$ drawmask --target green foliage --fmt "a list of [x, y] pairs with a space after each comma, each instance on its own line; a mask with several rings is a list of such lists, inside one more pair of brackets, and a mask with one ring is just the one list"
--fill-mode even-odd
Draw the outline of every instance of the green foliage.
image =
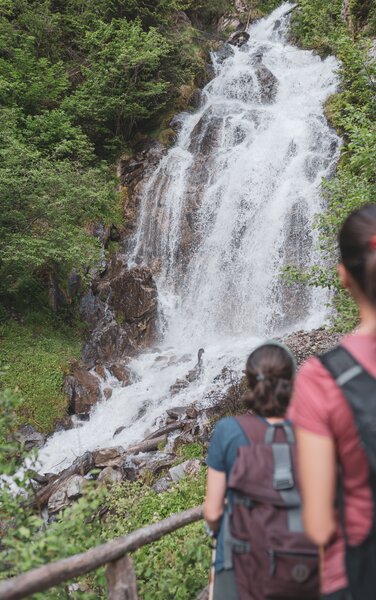
[[164, 105], [168, 84], [160, 73], [162, 59], [168, 55], [170, 47], [166, 39], [155, 28], [151, 28], [145, 33], [142, 29], [140, 21], [129, 22], [125, 20], [113, 19], [111, 23], [97, 22], [95, 31], [87, 32], [83, 45], [88, 65], [81, 68], [84, 81], [70, 97], [65, 100], [63, 107], [81, 123], [92, 139], [105, 141], [114, 136], [123, 139], [129, 136], [135, 123], [149, 118]]
[[[134, 554], [140, 596], [146, 600], [193, 600], [207, 583], [210, 565], [210, 553], [208, 541], [204, 532], [203, 524], [199, 522], [177, 531], [148, 546], [143, 547]], [[111, 517], [108, 524], [111, 535], [121, 535], [137, 528], [160, 520], [175, 512], [179, 512], [203, 503], [205, 486], [206, 470], [202, 469], [193, 482], [189, 477], [182, 480], [166, 493], [158, 494], [144, 486], [136, 483], [125, 483], [114, 491], [110, 501]]]
[[[376, 65], [368, 53], [369, 44], [367, 38], [369, 31], [368, 23], [365, 19], [373, 14], [370, 5], [361, 20], [357, 9], [366, 4], [355, 1], [351, 3], [352, 22], [357, 24], [357, 34], [346, 26], [341, 17], [342, 2], [339, 0], [329, 3], [324, 0], [299, 0], [299, 8], [293, 17], [293, 32], [295, 40], [307, 48], [312, 48], [323, 54], [334, 53], [341, 60], [339, 73], [341, 80], [340, 92], [329, 99], [326, 108], [326, 115], [343, 138], [341, 157], [336, 176], [332, 180], [323, 182], [323, 193], [327, 202], [326, 211], [316, 220], [320, 235], [320, 247], [329, 265], [333, 265], [333, 258], [337, 256], [337, 233], [344, 219], [349, 213], [367, 203], [375, 202], [376, 126], [376, 107], [375, 103]], [[345, 332], [351, 330], [357, 322], [358, 314], [353, 302], [344, 291], [340, 289], [334, 266], [328, 273], [317, 267], [308, 273], [302, 274], [290, 269], [288, 275], [291, 280], [303, 280], [312, 286], [324, 286], [334, 289], [334, 306], [336, 310], [334, 325], [337, 330]]]
[[0, 344], [1, 348], [0, 363], [7, 366], [0, 380], [0, 389], [9, 388], [13, 390], [17, 388], [20, 396], [16, 412], [18, 421], [29, 422], [39, 430], [48, 432], [53, 429], [56, 419], [66, 413], [67, 407], [67, 401], [62, 389], [64, 370], [67, 370], [69, 361], [79, 357], [81, 344], [75, 328], [64, 325], [46, 312], [39, 315], [32, 315], [22, 324], [12, 320], [7, 320], [0, 324]]

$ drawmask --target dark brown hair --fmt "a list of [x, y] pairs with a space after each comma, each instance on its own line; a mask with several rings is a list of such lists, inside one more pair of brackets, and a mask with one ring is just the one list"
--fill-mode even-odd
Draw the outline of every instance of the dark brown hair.
[[295, 368], [294, 362], [288, 351], [278, 345], [268, 344], [261, 346], [251, 353], [247, 360], [245, 372], [249, 388], [243, 396], [243, 400], [247, 408], [259, 416], [268, 417], [284, 417], [291, 397], [293, 379]]
[[376, 204], [369, 204], [354, 212], [347, 217], [342, 226], [339, 235], [339, 245], [342, 263], [349, 272], [361, 290], [366, 296], [369, 301], [376, 307]]

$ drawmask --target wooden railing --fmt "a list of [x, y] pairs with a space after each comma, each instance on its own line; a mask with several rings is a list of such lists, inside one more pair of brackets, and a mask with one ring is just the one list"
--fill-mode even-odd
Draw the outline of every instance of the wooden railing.
[[141, 528], [129, 534], [103, 544], [82, 553], [31, 570], [13, 578], [0, 582], [0, 600], [18, 600], [48, 589], [54, 586], [91, 572], [102, 566], [106, 566], [106, 572], [109, 600], [137, 600], [137, 590], [136, 579], [132, 561], [128, 555], [133, 551], [143, 546], [159, 539], [165, 535], [203, 518], [201, 506], [171, 516], [157, 523]]

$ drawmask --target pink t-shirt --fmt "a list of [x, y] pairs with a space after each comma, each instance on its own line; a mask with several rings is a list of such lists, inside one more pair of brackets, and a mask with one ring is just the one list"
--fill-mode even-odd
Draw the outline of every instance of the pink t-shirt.
[[[343, 482], [345, 498], [345, 516], [347, 533], [351, 544], [357, 544], [364, 540], [370, 529], [372, 523], [373, 511], [371, 492], [368, 481], [369, 477], [368, 463], [360, 442], [354, 423], [351, 410], [346, 400], [332, 377], [315, 357], [308, 360], [297, 375], [292, 402], [290, 406], [289, 415], [294, 424], [315, 434], [332, 437], [335, 441], [337, 453], [343, 469]], [[322, 579], [322, 592], [328, 594], [346, 587], [347, 583], [344, 564], [344, 540], [337, 516], [337, 534], [334, 542], [329, 545], [325, 552]], [[344, 337], [341, 344], [376, 378], [376, 336], [355, 334]]]

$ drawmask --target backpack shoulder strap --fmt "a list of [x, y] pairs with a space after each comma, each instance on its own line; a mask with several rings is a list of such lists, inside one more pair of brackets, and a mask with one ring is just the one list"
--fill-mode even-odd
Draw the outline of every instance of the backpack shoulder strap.
[[330, 351], [318, 356], [321, 363], [332, 376], [348, 402], [351, 408], [356, 426], [363, 446], [367, 455], [372, 471], [376, 474], [376, 447], [375, 443], [376, 423], [376, 379], [353, 357], [351, 353], [342, 346], [339, 346]]
[[260, 419], [254, 415], [247, 413], [249, 414], [244, 414], [234, 417], [244, 432], [248, 439], [249, 443], [260, 443], [264, 442], [265, 434], [268, 428], [268, 424]]

